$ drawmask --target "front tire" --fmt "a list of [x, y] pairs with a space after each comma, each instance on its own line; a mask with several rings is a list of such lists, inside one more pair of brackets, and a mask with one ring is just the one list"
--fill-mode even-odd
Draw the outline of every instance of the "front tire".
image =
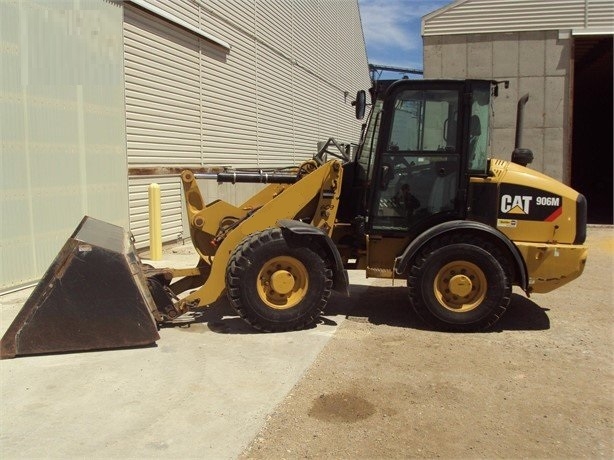
[[443, 239], [438, 242], [423, 249], [415, 260], [408, 277], [409, 297], [415, 311], [428, 324], [440, 330], [457, 331], [474, 331], [487, 329], [497, 322], [507, 309], [511, 298], [511, 286], [510, 277], [506, 271], [507, 266], [505, 257], [497, 248], [482, 240], [473, 240], [463, 243]]
[[324, 309], [331, 294], [332, 278], [332, 271], [327, 268], [321, 256], [315, 251], [316, 247], [307, 245], [303, 242], [286, 241], [280, 228], [271, 228], [247, 237], [235, 250], [231, 256], [226, 271], [227, 292], [231, 304], [240, 316], [256, 329], [268, 332], [275, 332], [302, 329], [314, 323]]

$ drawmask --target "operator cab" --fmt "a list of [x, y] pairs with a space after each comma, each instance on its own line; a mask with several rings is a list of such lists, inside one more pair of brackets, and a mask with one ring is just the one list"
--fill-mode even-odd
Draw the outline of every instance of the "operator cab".
[[489, 143], [490, 101], [494, 86], [492, 82], [475, 80], [457, 81], [400, 80], [389, 85], [387, 90], [372, 94], [373, 104], [370, 116], [364, 131], [357, 157], [353, 187], [362, 197], [359, 207], [366, 217], [366, 231], [370, 234], [416, 234], [440, 222], [465, 218], [469, 176], [486, 176], [488, 172], [487, 152]]

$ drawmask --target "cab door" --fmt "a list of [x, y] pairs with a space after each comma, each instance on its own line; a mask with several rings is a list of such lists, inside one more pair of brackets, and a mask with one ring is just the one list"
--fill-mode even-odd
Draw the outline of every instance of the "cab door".
[[466, 169], [463, 152], [466, 148], [461, 134], [466, 128], [463, 124], [466, 108], [463, 102], [465, 82], [430, 82], [421, 80], [409, 81], [404, 79], [391, 87], [384, 103], [374, 168], [372, 193], [370, 203], [369, 234], [413, 235], [437, 223], [463, 217], [465, 194], [460, 192], [466, 188], [466, 175], [460, 172]]

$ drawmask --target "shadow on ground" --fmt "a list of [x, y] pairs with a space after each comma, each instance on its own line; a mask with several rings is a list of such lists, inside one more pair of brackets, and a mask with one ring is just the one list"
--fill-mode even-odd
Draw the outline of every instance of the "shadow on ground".
[[[317, 327], [321, 324], [337, 325], [336, 317], [340, 316], [355, 322], [366, 322], [377, 325], [381, 324], [398, 327], [405, 327], [423, 330], [432, 330], [413, 311], [408, 303], [406, 287], [372, 286], [365, 289], [363, 286], [350, 286], [350, 296], [346, 297], [335, 293], [331, 296], [323, 316], [311, 328]], [[225, 297], [223, 297], [213, 305], [183, 316], [184, 323], [178, 323], [178, 327], [192, 323], [205, 323], [211, 331], [224, 334], [246, 334], [259, 333], [238, 316]], [[505, 315], [489, 332], [500, 332], [506, 330], [545, 330], [551, 327], [547, 313], [548, 309], [543, 308], [531, 300], [519, 294], [513, 294], [510, 305]]]
[[[386, 287], [372, 286], [358, 296], [351, 298], [349, 302], [345, 301], [339, 301], [339, 297], [332, 298], [325, 313], [333, 315], [344, 315], [348, 320], [359, 321], [366, 321], [375, 325], [383, 324], [398, 327], [406, 327], [423, 330], [432, 330], [413, 311], [407, 297], [407, 288], [403, 286], [397, 287]], [[500, 332], [504, 330], [545, 330], [550, 328], [550, 322], [546, 313], [548, 309], [543, 308], [531, 300], [519, 294], [512, 294], [511, 302], [505, 315], [488, 332]]]

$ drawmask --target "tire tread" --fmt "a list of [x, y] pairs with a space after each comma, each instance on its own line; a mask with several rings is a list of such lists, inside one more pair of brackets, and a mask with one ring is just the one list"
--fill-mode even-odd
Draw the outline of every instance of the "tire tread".
[[[416, 314], [426, 323], [440, 330], [464, 332], [486, 330], [491, 328], [505, 313], [511, 300], [511, 267], [505, 254], [494, 244], [484, 239], [474, 235], [458, 233], [437, 238], [420, 250], [409, 271], [408, 278], [408, 293], [410, 302]], [[420, 280], [423, 274], [424, 268], [430, 254], [435, 251], [446, 246], [460, 243], [478, 247], [490, 253], [501, 266], [505, 275], [504, 295], [498, 305], [490, 312], [488, 316], [476, 323], [468, 324], [457, 324], [447, 323], [433, 316], [423, 301], [420, 292]]]
[[[323, 269], [324, 283], [324, 288], [320, 294], [319, 298], [307, 312], [298, 319], [287, 322], [274, 322], [258, 315], [242, 300], [242, 285], [243, 275], [247, 268], [251, 266], [252, 254], [269, 244], [285, 240], [281, 228], [270, 228], [261, 232], [250, 235], [237, 245], [231, 254], [226, 272], [227, 294], [231, 304], [240, 317], [257, 330], [264, 332], [281, 332], [304, 329], [314, 323], [324, 310], [332, 291], [332, 270], [328, 268]], [[319, 253], [314, 253], [319, 257]]]

